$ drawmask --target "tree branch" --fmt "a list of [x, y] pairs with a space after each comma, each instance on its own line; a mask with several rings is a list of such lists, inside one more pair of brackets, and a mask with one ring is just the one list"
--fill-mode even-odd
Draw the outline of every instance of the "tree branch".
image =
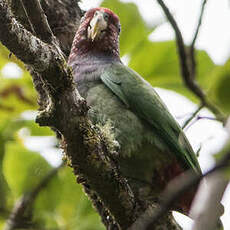
[[80, 23], [80, 20], [84, 13], [83, 12], [79, 7], [78, 4], [79, 0], [70, 1], [70, 0], [44, 0], [40, 2], [44, 11], [47, 16], [49, 24], [51, 28], [51, 29], [58, 40], [61, 48], [62, 50], [66, 55], [66, 57], [68, 57], [72, 44], [73, 39], [75, 35], [77, 29]]
[[28, 22], [31, 30], [30, 31], [34, 34], [32, 35], [36, 35], [36, 33], [34, 27], [32, 23], [29, 19], [29, 17], [26, 10], [22, 0], [20, 0], [21, 5], [23, 9], [27, 19], [28, 19]]
[[[193, 227], [194, 230], [201, 230], [205, 228], [212, 230], [215, 229], [217, 224], [219, 224], [218, 229], [223, 229], [222, 223], [217, 219], [223, 214], [223, 207], [220, 206], [220, 202], [222, 198], [229, 181], [224, 173], [218, 171], [212, 174], [207, 177], [207, 181], [208, 187], [206, 184], [202, 184], [202, 186], [199, 190], [193, 206], [191, 210], [192, 215], [195, 216], [196, 221]], [[227, 156], [228, 152], [230, 148], [230, 143], [228, 143], [221, 152], [221, 155]], [[230, 118], [228, 118], [225, 128], [228, 134], [230, 138]], [[205, 193], [205, 195], [201, 193]]]
[[52, 92], [57, 91], [64, 88], [70, 88], [72, 84], [72, 79], [70, 69], [68, 68], [63, 55], [55, 46], [48, 45], [37, 38], [28, 31], [21, 25], [18, 23], [12, 15], [9, 8], [4, 0], [0, 0], [0, 24], [1, 30], [5, 32], [0, 34], [0, 41], [12, 52], [20, 59], [26, 64], [32, 67], [35, 72], [42, 73], [44, 82], [46, 82], [51, 86], [50, 91]]
[[204, 13], [205, 5], [206, 7], [207, 0], [203, 0], [202, 7], [201, 5], [201, 10], [197, 26], [193, 39], [190, 46], [192, 50], [193, 48], [194, 50], [195, 43], [198, 36], [199, 32], [201, 26]]
[[202, 7], [201, 5], [201, 10], [198, 22], [194, 35], [193, 39], [190, 46], [188, 50], [189, 53], [188, 54], [190, 62], [189, 61], [190, 68], [191, 79], [195, 79], [196, 75], [197, 63], [196, 64], [195, 51], [195, 43], [197, 39], [199, 31], [201, 26], [204, 13], [205, 5], [206, 7], [207, 0], [203, 0]]
[[[148, 227], [149, 230], [161, 229], [174, 230], [182, 230], [182, 228], [176, 222], [173, 217], [172, 212], [165, 212], [164, 215], [153, 223], [151, 223]], [[143, 215], [140, 216], [137, 220], [128, 230], [146, 230], [146, 225], [155, 213], [157, 209], [158, 211], [160, 207], [159, 205], [156, 206], [152, 205], [145, 211]], [[157, 227], [160, 226], [160, 228]]]
[[227, 179], [223, 173], [219, 172], [215, 172], [207, 177], [205, 181], [206, 183], [201, 185], [201, 186], [195, 199], [193, 206], [191, 210], [192, 216], [195, 217], [195, 223], [193, 227], [193, 230], [200, 230], [207, 229], [212, 230], [217, 229], [217, 225], [221, 225], [219, 226], [222, 227], [222, 223], [220, 223], [219, 219], [222, 214], [223, 214], [224, 210], [223, 206], [220, 203], [222, 199], [225, 190], [229, 181]]
[[[41, 0], [40, 3], [44, 12], [47, 17], [50, 27], [55, 36], [58, 40], [62, 50], [66, 55], [68, 57], [74, 36], [77, 28], [80, 22], [80, 19], [83, 13], [77, 4], [79, 0], [69, 1], [71, 0]], [[28, 21], [29, 16], [25, 14], [25, 11], [22, 11], [23, 8], [20, 1], [16, 0], [7, 0], [11, 2], [10, 6], [12, 11], [18, 22], [24, 26], [28, 30], [34, 32], [31, 30], [31, 26], [29, 20]], [[39, 37], [43, 36], [38, 34], [37, 36]], [[32, 8], [27, 10], [33, 10]], [[26, 2], [31, 2], [30, 0]], [[33, 33], [34, 35], [37, 33]]]
[[25, 0], [20, 0], [22, 5], [23, 6], [27, 16], [28, 16], [28, 20], [32, 26], [36, 34], [39, 38], [45, 42], [50, 43], [48, 44], [53, 44], [57, 43], [57, 42], [54, 35], [53, 34], [50, 27], [45, 14], [40, 4], [40, 1], [38, 0], [29, 1]]
[[[50, 46], [48, 46], [30, 33], [30, 32], [25, 29], [13, 18], [12, 14], [5, 1], [1, 0], [0, 3], [0, 13], [1, 11], [0, 20], [1, 30], [5, 32], [0, 34], [0, 38], [1, 42], [13, 52], [15, 53], [15, 55], [25, 63], [34, 66], [32, 67], [38, 71], [41, 71], [47, 68], [51, 63], [50, 63], [52, 55], [52, 50]], [[41, 58], [37, 54], [40, 53], [46, 53], [46, 57]], [[25, 56], [25, 49], [29, 53]]]
[[164, 3], [163, 0], [157, 0], [159, 4], [162, 8], [165, 14], [173, 28], [175, 33], [177, 46], [178, 50], [181, 69], [181, 74], [184, 82], [187, 88], [191, 90], [200, 100], [202, 104], [208, 108], [214, 113], [218, 120], [224, 123], [226, 122], [227, 117], [213, 104], [208, 100], [205, 94], [198, 84], [197, 83], [194, 78], [192, 72], [194, 72], [189, 65], [189, 61], [190, 63], [194, 62], [187, 56], [186, 49], [181, 32], [174, 18], [170, 12], [168, 8]]
[[19, 99], [17, 100], [21, 100], [24, 103], [31, 105], [35, 105], [34, 101], [32, 100], [30, 99], [32, 98], [26, 97], [26, 96], [24, 92], [23, 91], [23, 87], [20, 87], [20, 86], [16, 84], [12, 84], [12, 85], [6, 87], [1, 90], [0, 91], [0, 97], [2, 98], [6, 98], [13, 94]]
[[205, 119], [214, 121], [218, 121], [216, 117], [201, 116], [197, 115], [199, 116], [196, 116], [194, 120], [189, 123], [189, 125], [188, 125], [183, 129], [187, 128], [185, 129], [188, 129], [194, 124], [198, 121], [202, 119]]
[[196, 116], [200, 111], [203, 107], [203, 105], [200, 105], [193, 113], [184, 123], [182, 127], [182, 129], [185, 129], [188, 124], [193, 120], [193, 118], [197, 117]]

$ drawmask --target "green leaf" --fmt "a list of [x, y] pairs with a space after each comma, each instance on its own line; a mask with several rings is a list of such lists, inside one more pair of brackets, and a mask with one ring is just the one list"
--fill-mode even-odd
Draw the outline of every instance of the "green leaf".
[[211, 76], [210, 76], [213, 70], [214, 71], [216, 67], [212, 60], [206, 52], [202, 50], [196, 50], [195, 56], [196, 60], [197, 74], [196, 79], [202, 87], [203, 89], [208, 90], [211, 85], [213, 80]]
[[37, 199], [35, 204], [34, 215], [34, 219], [36, 222], [43, 223], [43, 227], [48, 228], [62, 228], [69, 229], [86, 230], [90, 229], [95, 230], [101, 230], [105, 228], [101, 223], [99, 216], [92, 207], [92, 205], [82, 190], [82, 186], [76, 183], [75, 177], [72, 172], [72, 169], [68, 167], [64, 167], [59, 170], [57, 175], [49, 184], [39, 195]]
[[20, 119], [5, 119], [0, 125], [0, 131], [1, 135], [5, 142], [11, 140], [13, 140], [16, 132], [20, 129], [26, 126], [27, 122], [26, 120]]
[[229, 101], [230, 95], [230, 60], [228, 60], [225, 65], [216, 67], [211, 76], [212, 78], [211, 85], [208, 92], [209, 97], [225, 112], [228, 114], [230, 113], [230, 105]]
[[10, 52], [7, 48], [0, 43], [0, 70], [6, 63], [11, 62], [13, 62], [20, 66], [20, 68], [24, 69], [25, 71], [25, 67], [23, 63], [18, 59], [17, 59], [15, 55]]
[[[221, 160], [227, 155], [225, 154], [229, 154], [230, 150], [230, 144], [229, 139], [228, 141], [219, 153], [215, 154], [214, 156], [217, 162], [220, 160]], [[228, 179], [230, 179], [230, 166], [226, 167], [224, 167], [223, 171], [224, 171]]]
[[7, 197], [9, 194], [9, 190], [8, 185], [3, 174], [2, 165], [3, 160], [5, 153], [5, 142], [1, 135], [0, 136], [0, 211], [6, 209]]
[[[149, 82], [155, 87], [159, 87], [168, 89], [173, 90], [183, 95], [196, 102], [198, 101], [192, 92], [185, 87], [180, 71], [179, 59], [178, 58], [176, 45], [174, 41], [158, 42], [152, 42], [147, 39], [144, 41], [131, 52], [129, 66], [136, 71]], [[215, 67], [212, 61], [209, 57], [206, 52], [202, 51], [196, 51], [197, 63], [197, 80], [205, 90], [209, 88], [210, 82], [210, 73]]]
[[4, 220], [0, 219], [0, 229], [4, 229], [5, 223], [6, 225], [6, 221], [3, 219]]
[[17, 79], [3, 78], [0, 71], [0, 78], [1, 82], [0, 87], [0, 120], [3, 121], [3, 120], [18, 117], [23, 111], [28, 110], [32, 110], [37, 108], [36, 97], [35, 91], [33, 86], [31, 77], [28, 71], [24, 69], [24, 65], [13, 55], [9, 56], [10, 53], [4, 46], [0, 45], [0, 69], [5, 66], [9, 62], [14, 62], [21, 67], [23, 71], [23, 75], [21, 78]]
[[8, 119], [17, 117], [23, 112], [26, 110], [34, 110], [37, 108], [36, 101], [36, 97], [35, 92], [32, 86], [31, 79], [28, 82], [28, 73], [26, 73], [24, 77], [21, 79], [4, 79], [6, 78], [1, 79], [0, 92], [0, 120]]
[[93, 208], [91, 203], [88, 199], [83, 190], [82, 186], [76, 183], [76, 180], [71, 169], [67, 167], [59, 172], [58, 176], [61, 181], [62, 185], [62, 199], [57, 210], [60, 216], [62, 216], [65, 221], [66, 226], [70, 229], [87, 230], [87, 229], [98, 230], [104, 229], [104, 227], [101, 223], [99, 216]]
[[49, 171], [51, 167], [38, 153], [32, 152], [26, 149], [19, 143], [15, 141], [13, 141], [6, 144], [6, 148], [5, 155], [3, 162], [3, 172], [6, 180], [15, 197], [18, 197], [27, 192], [31, 191]]
[[53, 131], [48, 127], [41, 127], [36, 123], [33, 121], [26, 121], [25, 125], [30, 131], [30, 135], [33, 136], [54, 136], [54, 131]]
[[218, 102], [218, 103], [226, 112], [230, 113], [230, 101], [229, 103], [230, 95], [230, 71], [221, 76], [222, 78], [222, 80], [218, 82], [218, 84], [216, 90], [216, 95]]
[[35, 201], [34, 210], [34, 218], [35, 222], [43, 222], [47, 228], [54, 228], [58, 226], [58, 224], [56, 208], [61, 200], [63, 199], [62, 192], [62, 185], [60, 180], [59, 180], [57, 174], [50, 179], [48, 183], [39, 193]]
[[13, 140], [16, 132], [22, 128], [28, 128], [29, 131], [31, 136], [54, 136], [54, 133], [50, 128], [46, 127], [41, 127], [36, 123], [32, 120], [26, 120], [19, 118], [21, 119], [5, 119], [0, 125], [0, 131], [1, 135], [5, 141], [9, 140]]

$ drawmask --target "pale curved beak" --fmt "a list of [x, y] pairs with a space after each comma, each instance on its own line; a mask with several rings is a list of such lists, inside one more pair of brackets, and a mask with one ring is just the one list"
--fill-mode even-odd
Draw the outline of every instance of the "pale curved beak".
[[92, 19], [90, 22], [90, 26], [88, 28], [88, 38], [92, 40], [93, 41], [95, 40], [100, 36], [101, 32], [107, 28], [107, 22], [104, 18], [104, 12], [100, 11], [97, 11], [97, 13]]

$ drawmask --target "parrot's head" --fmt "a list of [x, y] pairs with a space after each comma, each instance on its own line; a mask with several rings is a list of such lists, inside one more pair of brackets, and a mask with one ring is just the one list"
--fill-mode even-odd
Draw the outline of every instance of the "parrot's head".
[[104, 40], [102, 39], [106, 37], [112, 35], [117, 37], [119, 35], [120, 29], [120, 24], [118, 16], [115, 14], [110, 10], [106, 8], [93, 8], [87, 12], [83, 20], [84, 23], [84, 19], [87, 23], [87, 38], [93, 42], [97, 40]]
[[102, 54], [107, 56], [111, 54], [119, 58], [119, 44], [120, 22], [118, 16], [109, 9], [100, 7], [94, 8], [87, 11], [82, 19], [79, 27], [76, 33], [73, 43], [69, 60], [70, 61], [76, 56], [92, 53], [95, 54]]

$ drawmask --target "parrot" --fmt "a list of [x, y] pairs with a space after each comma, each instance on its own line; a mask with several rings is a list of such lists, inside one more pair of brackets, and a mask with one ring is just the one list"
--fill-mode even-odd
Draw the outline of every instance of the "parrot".
[[[68, 60], [68, 65], [72, 67], [74, 81], [81, 96], [86, 99], [89, 110], [88, 115], [93, 124], [102, 130], [106, 130], [106, 135], [111, 139], [118, 150], [117, 159], [121, 173], [127, 180], [135, 195], [141, 200], [156, 200], [171, 181], [189, 170], [196, 175], [201, 175], [201, 170], [196, 155], [193, 150], [181, 127], [173, 117], [164, 103], [153, 87], [137, 73], [122, 63], [119, 51], [119, 36], [121, 28], [119, 17], [109, 9], [101, 7], [89, 9], [84, 15], [74, 38], [70, 54]], [[184, 194], [174, 206], [172, 210], [176, 210], [186, 215], [189, 215], [189, 211], [194, 197], [197, 190], [197, 186], [195, 186]]]

